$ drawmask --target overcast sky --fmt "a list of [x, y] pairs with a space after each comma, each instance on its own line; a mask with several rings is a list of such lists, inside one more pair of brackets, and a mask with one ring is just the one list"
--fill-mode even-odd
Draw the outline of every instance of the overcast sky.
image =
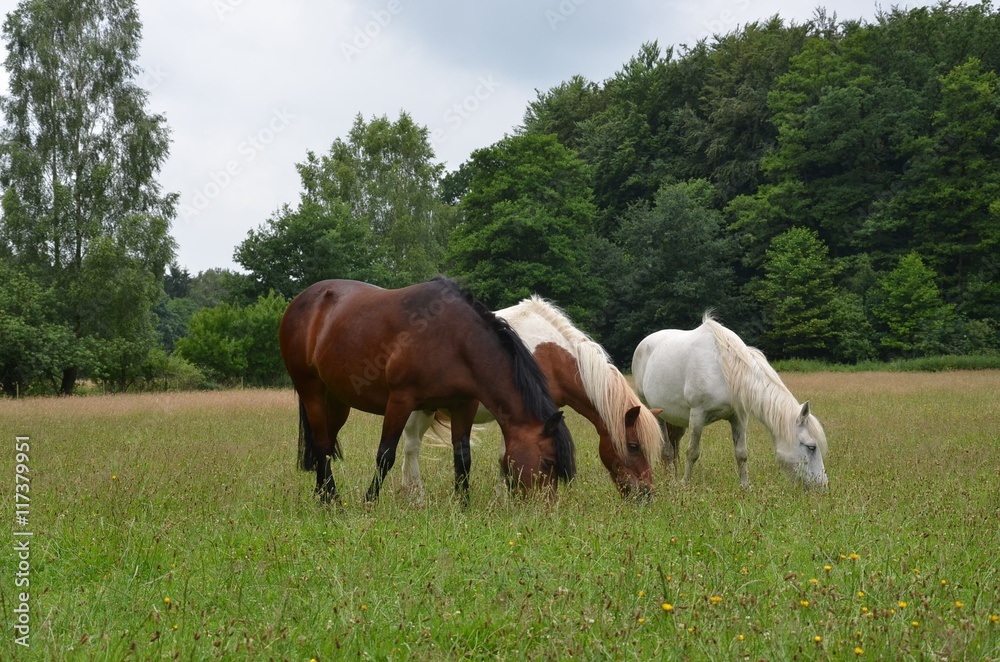
[[[283, 2], [255, 0], [139, 0], [144, 29], [140, 63], [145, 73], [141, 82], [150, 93], [148, 111], [165, 114], [173, 139], [170, 156], [159, 177], [165, 191], [179, 192], [181, 208], [171, 231], [178, 243], [178, 262], [193, 274], [215, 267], [238, 269], [232, 258], [235, 246], [283, 204], [297, 204], [300, 186], [295, 167], [309, 150], [325, 154], [336, 137], [345, 137], [356, 115], [397, 117], [402, 109], [431, 130], [437, 159], [453, 170], [475, 150], [493, 144], [520, 123], [529, 100], [577, 73], [597, 83], [610, 78], [647, 41], [658, 40], [661, 46], [692, 44], [709, 34], [730, 32], [743, 24], [777, 15], [800, 24], [812, 17], [818, 4], [809, 1], [743, 0], [660, 1], [650, 0], [510, 0], [503, 2], [384, 0], [287, 0]], [[840, 19], [872, 19], [880, 5], [871, 0], [833, 0], [823, 5]], [[4, 16], [17, 4], [11, 0], [0, 0]], [[904, 7], [931, 3], [909, 2]]]

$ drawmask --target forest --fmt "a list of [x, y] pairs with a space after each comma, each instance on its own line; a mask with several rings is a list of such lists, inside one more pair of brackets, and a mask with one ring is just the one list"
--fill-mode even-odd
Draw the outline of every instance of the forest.
[[872, 22], [838, 19], [820, 10], [803, 25], [775, 16], [682, 48], [647, 42], [607, 81], [573, 77], [527, 101], [522, 123], [450, 172], [436, 160], [429, 131], [407, 114], [356, 119], [348, 135], [302, 156], [300, 198], [270, 212], [232, 251], [242, 272], [215, 269], [193, 275], [177, 263], [169, 225], [177, 214], [178, 195], [162, 191], [156, 176], [168, 155], [169, 131], [165, 118], [146, 110], [147, 93], [136, 83], [141, 20], [133, 3], [21, 2], [3, 24], [11, 93], [0, 100], [4, 121], [0, 135], [0, 387], [8, 394], [70, 393], [83, 381], [107, 390], [287, 384], [275, 341], [277, 325], [288, 301], [317, 279], [350, 278], [396, 288], [442, 274], [458, 279], [494, 310], [536, 293], [558, 304], [625, 369], [638, 342], [654, 329], [695, 327], [707, 310], [773, 359], [808, 359], [839, 365], [945, 355], [998, 356], [1000, 340], [1000, 17], [989, 2], [881, 11]]

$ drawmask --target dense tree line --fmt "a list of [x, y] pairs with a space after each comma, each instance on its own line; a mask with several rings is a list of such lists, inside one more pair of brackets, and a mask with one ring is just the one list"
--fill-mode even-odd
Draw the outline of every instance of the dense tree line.
[[[72, 141], [73, 105], [46, 117], [44, 95], [64, 72], [28, 64], [59, 59], [25, 57], [46, 30], [65, 30], [64, 47], [88, 34], [86, 13], [73, 14], [65, 0], [21, 5], [5, 22], [12, 95], [3, 100], [5, 122], [0, 159], [3, 211], [0, 233], [0, 382], [6, 390], [32, 383], [63, 390], [78, 372], [123, 389], [167, 373], [196, 381], [264, 384], [283, 379], [272, 338], [285, 302], [314, 281], [339, 276], [396, 288], [442, 272], [459, 278], [494, 309], [536, 292], [553, 299], [625, 365], [641, 337], [658, 328], [695, 326], [706, 308], [774, 358], [811, 358], [839, 362], [958, 353], [996, 353], [1000, 346], [1000, 18], [989, 2], [880, 12], [873, 22], [839, 21], [820, 10], [802, 26], [773, 17], [677, 50], [647, 43], [613, 76], [600, 83], [576, 76], [529, 101], [522, 125], [451, 172], [436, 162], [427, 131], [403, 111], [397, 119], [358, 116], [348, 135], [323, 154], [308, 152], [298, 167], [302, 186], [299, 202], [279, 208], [234, 249], [244, 273], [212, 271], [192, 276], [172, 262], [173, 244], [167, 231], [176, 196], [161, 194], [154, 177], [167, 152], [162, 118], [143, 111], [144, 93], [130, 82], [139, 22], [129, 2], [120, 18], [121, 66], [100, 70], [90, 92], [68, 85], [86, 107], [98, 89], [114, 101], [114, 120], [95, 123], [90, 140]], [[38, 7], [60, 7], [51, 17]]]

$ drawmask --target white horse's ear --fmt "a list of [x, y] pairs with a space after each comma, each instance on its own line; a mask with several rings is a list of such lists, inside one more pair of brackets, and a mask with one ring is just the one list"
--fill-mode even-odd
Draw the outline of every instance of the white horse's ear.
[[805, 401], [802, 405], [798, 419], [798, 425], [804, 425], [808, 419], [810, 414], [810, 410], [809, 401]]

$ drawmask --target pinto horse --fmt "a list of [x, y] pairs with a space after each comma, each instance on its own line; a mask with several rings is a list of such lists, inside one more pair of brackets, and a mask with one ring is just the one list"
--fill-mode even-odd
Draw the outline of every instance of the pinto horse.
[[[623, 496], [650, 495], [653, 485], [651, 464], [660, 451], [662, 436], [655, 414], [642, 405], [635, 393], [600, 345], [574, 326], [560, 309], [537, 295], [494, 314], [508, 322], [530, 349], [545, 375], [554, 401], [559, 406], [569, 406], [593, 424], [599, 436], [599, 455], [615, 485]], [[421, 439], [434, 422], [434, 415], [416, 410], [411, 416], [404, 431], [403, 476], [402, 487], [420, 501], [423, 495], [419, 466]], [[475, 423], [486, 423], [494, 420], [488, 410], [479, 408]]]
[[738, 477], [742, 487], [749, 487], [746, 438], [749, 415], [754, 415], [771, 432], [776, 460], [792, 478], [809, 486], [827, 487], [828, 480], [824, 464], [828, 444], [822, 425], [811, 413], [808, 401], [800, 405], [760, 351], [745, 344], [735, 333], [721, 325], [706, 312], [702, 325], [692, 330], [667, 329], [655, 332], [640, 342], [634, 353], [632, 368], [639, 397], [648, 405], [663, 408], [660, 418], [665, 422], [667, 442], [663, 447], [663, 460], [668, 465], [677, 463], [679, 443], [687, 427], [691, 428], [683, 482], [690, 480], [693, 467], [700, 455], [702, 427], [718, 420], [728, 420], [731, 426]]
[[471, 460], [469, 437], [480, 401], [498, 418], [506, 445], [500, 468], [510, 485], [525, 488], [549, 486], [554, 490], [559, 479], [570, 481], [576, 472], [573, 442], [561, 413], [553, 403], [538, 364], [511, 327], [449, 279], [439, 278], [394, 291], [355, 281], [329, 280], [314, 284], [292, 300], [281, 321], [278, 338], [282, 356], [300, 400], [299, 468], [316, 471], [316, 490], [325, 502], [338, 499], [329, 459], [342, 457], [338, 434], [353, 408], [384, 416], [381, 437], [376, 456], [376, 472], [365, 499], [376, 500], [382, 484], [395, 459], [396, 446], [412, 411], [446, 409], [452, 420], [456, 492], [468, 503]]

